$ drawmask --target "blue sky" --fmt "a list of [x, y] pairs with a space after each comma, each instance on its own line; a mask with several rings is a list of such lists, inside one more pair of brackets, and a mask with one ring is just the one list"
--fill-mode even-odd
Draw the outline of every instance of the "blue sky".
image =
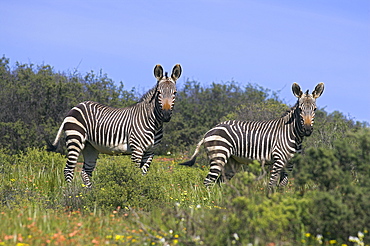
[[73, 71], [77, 69], [82, 75], [92, 70], [97, 72], [101, 70], [116, 82], [122, 81], [128, 90], [135, 86], [139, 91], [144, 91], [154, 86], [153, 68], [157, 64], [162, 64], [165, 69], [170, 72], [174, 64], [181, 63], [184, 72], [178, 82], [180, 87], [187, 79], [196, 80], [206, 86], [214, 82], [237, 81], [241, 86], [252, 82], [280, 93], [280, 98], [290, 105], [296, 103], [291, 91], [292, 82], [298, 82], [303, 90], [312, 89], [319, 82], [325, 82], [325, 91], [316, 103], [329, 112], [337, 110], [356, 120], [370, 122], [370, 1], [366, 0], [285, 0], [273, 1], [225, 0], [121, 1], [68, 1], [16, 1], [0, 1], [0, 55], [5, 55], [14, 66], [15, 62], [52, 65], [56, 71]]

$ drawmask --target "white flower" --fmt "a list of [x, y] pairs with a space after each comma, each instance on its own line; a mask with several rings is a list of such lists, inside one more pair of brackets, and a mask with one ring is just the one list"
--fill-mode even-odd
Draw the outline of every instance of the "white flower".
[[354, 242], [358, 242], [359, 240], [359, 238], [353, 236], [349, 236], [349, 241]]

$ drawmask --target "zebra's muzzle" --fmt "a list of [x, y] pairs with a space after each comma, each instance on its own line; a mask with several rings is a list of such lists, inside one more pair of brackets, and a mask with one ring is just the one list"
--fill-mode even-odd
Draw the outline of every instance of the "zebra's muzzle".
[[306, 136], [310, 136], [311, 135], [313, 131], [313, 128], [310, 124], [309, 126], [305, 125], [303, 128], [304, 135]]
[[172, 114], [172, 110], [162, 110], [163, 116], [163, 122], [169, 122], [171, 118]]

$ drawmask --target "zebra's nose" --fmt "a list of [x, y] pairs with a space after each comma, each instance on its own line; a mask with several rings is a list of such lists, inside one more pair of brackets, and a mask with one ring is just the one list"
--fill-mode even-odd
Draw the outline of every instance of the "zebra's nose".
[[304, 125], [304, 130], [303, 128], [305, 136], [310, 136], [312, 134], [313, 130], [313, 129], [312, 125]]
[[163, 121], [165, 122], [169, 122], [171, 118], [172, 114], [172, 111], [170, 110], [164, 110], [162, 111], [163, 113]]

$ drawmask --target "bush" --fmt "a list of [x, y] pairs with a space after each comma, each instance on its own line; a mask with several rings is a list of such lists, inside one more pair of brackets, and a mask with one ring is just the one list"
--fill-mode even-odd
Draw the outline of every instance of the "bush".
[[370, 129], [361, 129], [363, 130], [347, 133], [345, 138], [334, 141], [334, 149], [311, 148], [306, 151], [305, 155], [295, 158], [296, 162], [296, 166], [294, 172], [295, 183], [302, 187], [307, 186], [315, 187], [316, 190], [309, 190], [304, 196], [312, 201], [312, 205], [309, 210], [312, 215], [306, 228], [309, 232], [323, 235], [327, 239], [335, 238], [340, 239], [344, 242], [348, 239], [348, 235], [356, 235], [357, 232], [366, 229], [370, 223], [370, 188], [369, 184], [370, 174], [369, 164], [370, 152], [369, 146], [370, 142]]

